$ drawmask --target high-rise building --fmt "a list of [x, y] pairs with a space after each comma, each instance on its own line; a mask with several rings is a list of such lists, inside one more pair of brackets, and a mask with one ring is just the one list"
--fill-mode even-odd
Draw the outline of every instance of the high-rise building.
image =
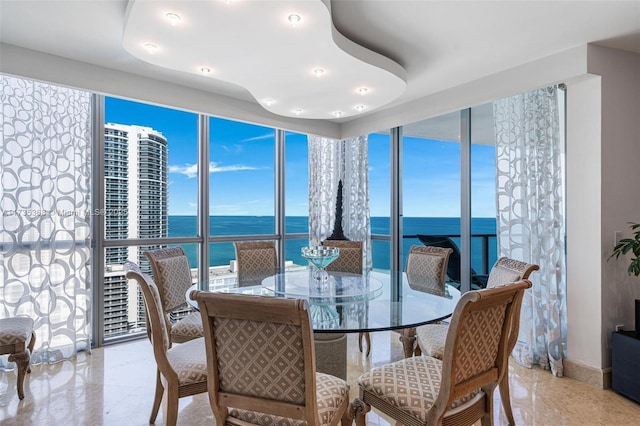
[[[107, 123], [105, 127], [105, 231], [106, 239], [164, 238], [168, 236], [168, 153], [167, 140], [160, 132], [148, 127]], [[146, 273], [151, 273], [149, 262], [142, 252], [160, 247], [160, 245], [131, 247], [109, 247], [105, 249], [105, 276], [104, 295], [105, 323], [104, 327], [105, 337], [123, 334], [138, 328], [144, 325], [144, 307], [141, 296], [135, 283], [129, 284], [124, 275], [123, 265], [126, 260], [135, 261]]]

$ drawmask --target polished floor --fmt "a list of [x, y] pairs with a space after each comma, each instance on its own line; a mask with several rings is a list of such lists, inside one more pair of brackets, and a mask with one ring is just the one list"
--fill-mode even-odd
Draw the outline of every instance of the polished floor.
[[[0, 372], [0, 425], [119, 425], [147, 425], [154, 392], [155, 366], [150, 344], [146, 339], [93, 350], [92, 355], [81, 353], [76, 361], [45, 365], [33, 366], [31, 375], [25, 379], [25, 399], [20, 402], [17, 396], [15, 372]], [[604, 391], [568, 378], [554, 378], [550, 373], [536, 369], [525, 369], [512, 363], [510, 367], [512, 402], [517, 425], [640, 425], [640, 405], [608, 390]], [[400, 358], [402, 351], [396, 333], [372, 333], [373, 347], [371, 355], [368, 359], [357, 350], [357, 334], [349, 337], [348, 367], [352, 398], [357, 396], [356, 377], [368, 369]], [[181, 399], [178, 425], [210, 425], [214, 424], [206, 393]], [[368, 425], [389, 425], [389, 420], [373, 412], [368, 415]], [[496, 392], [495, 425], [507, 424]], [[155, 424], [164, 425], [163, 406]]]

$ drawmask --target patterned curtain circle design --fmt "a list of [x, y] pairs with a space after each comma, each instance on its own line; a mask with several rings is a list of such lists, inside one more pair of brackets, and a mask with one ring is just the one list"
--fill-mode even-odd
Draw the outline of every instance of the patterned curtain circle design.
[[540, 271], [531, 278], [534, 283], [532, 289], [526, 291], [522, 304], [519, 341], [513, 354], [520, 364], [530, 367], [537, 364], [559, 376], [563, 374], [562, 360], [565, 356], [566, 338], [566, 285], [564, 179], [564, 147], [560, 129], [560, 113], [557, 87], [548, 87], [494, 102], [496, 145], [496, 167], [497, 225], [499, 256], [505, 256], [540, 265]]
[[339, 140], [314, 136], [308, 136], [309, 178], [309, 245], [318, 245], [330, 236], [335, 226], [335, 206], [339, 181], [343, 181], [343, 228], [345, 236], [351, 241], [362, 241], [366, 271], [371, 269], [371, 251], [368, 176], [368, 141], [366, 135], [343, 140]]
[[[31, 362], [53, 362], [75, 356], [78, 350], [90, 349], [90, 305], [91, 251], [90, 246], [91, 212], [91, 93], [7, 76], [0, 76], [2, 108], [2, 142], [0, 146], [0, 270], [0, 318], [28, 315], [35, 320], [36, 343]], [[0, 367], [8, 367], [6, 362], [0, 360]]]

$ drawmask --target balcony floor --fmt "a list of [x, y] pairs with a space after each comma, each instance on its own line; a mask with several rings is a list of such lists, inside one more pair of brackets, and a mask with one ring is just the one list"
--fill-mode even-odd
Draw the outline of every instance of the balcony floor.
[[[81, 353], [76, 361], [46, 365], [32, 366], [32, 372], [25, 380], [25, 398], [21, 403], [16, 395], [16, 372], [0, 372], [0, 422], [2, 426], [17, 425], [147, 425], [154, 393], [155, 364], [149, 343], [147, 339], [95, 349], [91, 355]], [[640, 405], [633, 402], [609, 390], [601, 390], [568, 378], [555, 378], [550, 373], [536, 369], [525, 369], [512, 363], [510, 367], [512, 402], [517, 425], [637, 425], [640, 418]], [[373, 348], [370, 358], [365, 358], [357, 349], [357, 335], [349, 335], [348, 369], [352, 400], [357, 394], [356, 378], [365, 370], [400, 358], [403, 350], [394, 332], [372, 333]], [[180, 399], [178, 425], [213, 425], [213, 417], [206, 394]], [[495, 397], [495, 425], [507, 425], [497, 391]], [[389, 421], [372, 412], [367, 419], [370, 425], [389, 425]], [[164, 404], [155, 424], [164, 425]]]

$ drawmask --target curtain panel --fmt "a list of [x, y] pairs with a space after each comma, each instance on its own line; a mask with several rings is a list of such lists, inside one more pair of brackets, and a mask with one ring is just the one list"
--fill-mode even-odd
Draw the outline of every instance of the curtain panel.
[[[91, 93], [0, 75], [2, 108], [2, 140], [0, 150], [0, 317], [29, 316], [35, 320], [36, 344], [31, 359], [33, 363], [52, 362], [74, 357], [78, 350], [90, 350], [91, 209]], [[12, 367], [5, 357], [1, 357], [0, 367]]]
[[519, 364], [529, 367], [536, 364], [558, 376], [564, 375], [562, 361], [565, 356], [566, 338], [566, 285], [564, 179], [564, 139], [560, 129], [559, 90], [555, 87], [548, 87], [494, 102], [496, 145], [496, 164], [497, 231], [499, 255], [539, 264], [540, 270], [530, 275], [534, 286], [525, 293], [522, 305], [519, 341], [513, 353], [514, 357]]
[[339, 140], [314, 136], [308, 136], [309, 176], [309, 245], [318, 245], [331, 235], [336, 225], [336, 203], [339, 181], [343, 182], [343, 213], [342, 226], [346, 237], [351, 241], [363, 241], [363, 264], [366, 270], [371, 270], [371, 250], [368, 175], [368, 141], [366, 135], [343, 140]]

